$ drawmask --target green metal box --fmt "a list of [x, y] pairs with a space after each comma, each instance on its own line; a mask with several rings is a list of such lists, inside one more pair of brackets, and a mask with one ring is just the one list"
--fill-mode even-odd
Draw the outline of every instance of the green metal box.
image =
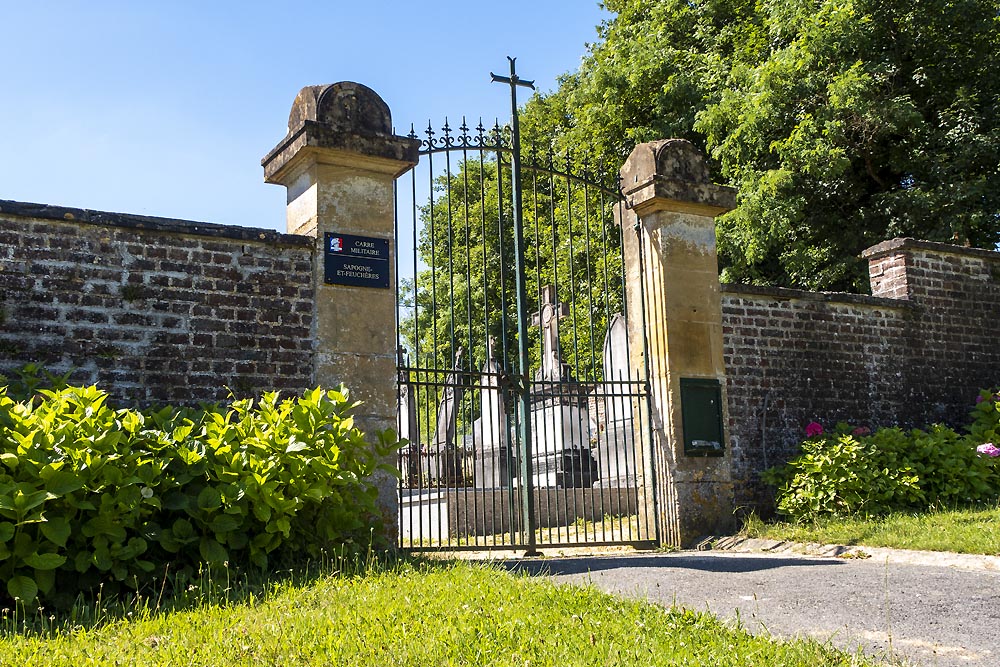
[[721, 385], [717, 379], [680, 378], [680, 385], [682, 416], [682, 430], [684, 441], [684, 454], [688, 456], [709, 457], [720, 457], [724, 455], [725, 443], [723, 424]]

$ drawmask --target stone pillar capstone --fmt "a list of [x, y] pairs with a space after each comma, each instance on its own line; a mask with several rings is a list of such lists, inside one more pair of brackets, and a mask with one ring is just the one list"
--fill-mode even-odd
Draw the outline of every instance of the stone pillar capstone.
[[[729, 529], [733, 521], [733, 490], [730, 447], [726, 434], [727, 417], [720, 290], [714, 217], [735, 207], [735, 190], [711, 183], [705, 157], [688, 141], [673, 139], [640, 144], [635, 148], [620, 171], [625, 202], [619, 212], [623, 230], [629, 312], [642, 313], [642, 317], [629, 317], [629, 334], [633, 368], [645, 368], [650, 382], [649, 417], [652, 429], [651, 460], [643, 460], [648, 479], [655, 479], [656, 506], [662, 545], [688, 547], [702, 537]], [[655, 506], [648, 490], [644, 501], [651, 510]], [[711, 435], [716, 418], [720, 440]]]
[[[302, 88], [291, 107], [286, 137], [262, 159], [266, 182], [287, 187], [287, 233], [315, 237], [313, 277], [314, 291], [312, 384], [327, 388], [345, 384], [352, 399], [363, 403], [355, 412], [355, 423], [366, 433], [397, 427], [395, 296], [394, 180], [417, 164], [419, 141], [393, 134], [389, 108], [373, 90], [351, 81]], [[372, 261], [358, 254], [358, 261], [339, 257], [342, 275], [354, 276], [354, 286], [338, 276], [333, 282], [326, 274], [327, 250], [332, 241], [335, 249], [351, 253], [353, 244], [371, 248]], [[380, 498], [389, 526], [397, 525], [395, 480], [388, 476], [378, 481]]]

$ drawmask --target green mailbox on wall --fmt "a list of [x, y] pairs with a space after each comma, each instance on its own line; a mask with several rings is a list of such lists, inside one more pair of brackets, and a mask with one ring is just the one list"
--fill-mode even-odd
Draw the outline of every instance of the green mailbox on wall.
[[720, 457], [724, 455], [725, 443], [723, 424], [721, 385], [718, 380], [710, 379], [680, 378], [680, 384], [682, 419], [682, 429], [684, 441], [684, 454], [688, 456], [711, 457]]

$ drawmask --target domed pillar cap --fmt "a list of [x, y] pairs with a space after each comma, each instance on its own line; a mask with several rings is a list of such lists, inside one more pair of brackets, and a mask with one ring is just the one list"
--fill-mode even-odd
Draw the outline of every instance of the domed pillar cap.
[[730, 187], [718, 185], [711, 182], [709, 169], [704, 154], [686, 139], [667, 139], [640, 144], [633, 150], [620, 171], [623, 193], [629, 205], [640, 216], [659, 210], [669, 210], [715, 217], [736, 207], [736, 190]]
[[262, 159], [266, 182], [286, 185], [303, 162], [338, 163], [347, 158], [356, 165], [360, 155], [368, 168], [398, 177], [418, 162], [419, 140], [393, 134], [390, 110], [384, 101], [370, 88], [354, 82], [341, 82], [332, 84], [306, 87], [299, 92], [290, 110], [287, 136]]

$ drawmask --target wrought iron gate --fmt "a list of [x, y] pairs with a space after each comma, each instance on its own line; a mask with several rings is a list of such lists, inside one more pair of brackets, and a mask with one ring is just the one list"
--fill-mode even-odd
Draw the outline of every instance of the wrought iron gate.
[[[628, 327], [645, 327], [628, 309], [622, 253], [622, 231], [614, 215], [619, 196], [616, 178], [570, 156], [521, 148], [513, 93], [511, 125], [442, 127], [423, 131], [420, 165], [396, 184], [399, 431], [410, 442], [400, 453], [400, 547], [412, 550], [518, 548], [531, 552], [548, 545], [646, 544], [656, 540], [655, 518], [645, 497], [653, 489], [650, 459], [642, 450], [648, 440], [647, 379], [639, 374], [642, 351], [629, 346]], [[511, 62], [511, 77], [494, 77], [514, 85], [519, 82]]]

